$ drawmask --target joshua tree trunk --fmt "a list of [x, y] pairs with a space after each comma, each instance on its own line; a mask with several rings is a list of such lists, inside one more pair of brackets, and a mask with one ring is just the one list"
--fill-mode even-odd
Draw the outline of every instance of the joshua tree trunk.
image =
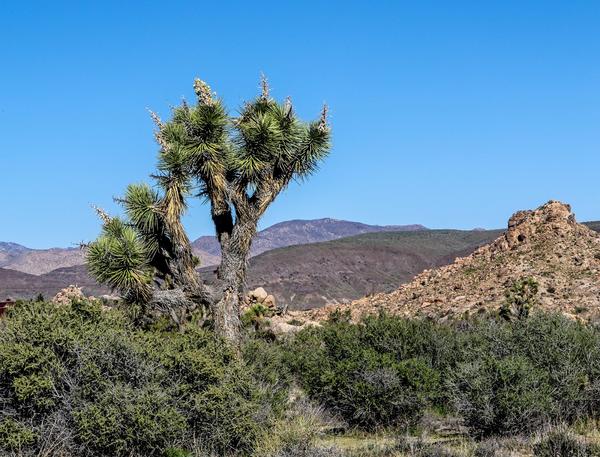
[[218, 278], [222, 288], [219, 295], [221, 297], [213, 303], [211, 312], [213, 319], [216, 332], [231, 342], [238, 343], [240, 336], [240, 304], [243, 299], [243, 293], [244, 283], [237, 270], [238, 265], [246, 262], [235, 255], [223, 253], [223, 259], [218, 271]]
[[[238, 220], [231, 229], [220, 233], [218, 237], [221, 245], [221, 262], [217, 272], [217, 278], [221, 288], [218, 299], [212, 304], [211, 309], [215, 330], [226, 339], [235, 343], [239, 342], [241, 329], [240, 314], [240, 306], [243, 300], [247, 268], [247, 261], [250, 250], [252, 239], [256, 232], [257, 219], [249, 217], [247, 221]], [[231, 224], [227, 223], [226, 227], [230, 228]]]

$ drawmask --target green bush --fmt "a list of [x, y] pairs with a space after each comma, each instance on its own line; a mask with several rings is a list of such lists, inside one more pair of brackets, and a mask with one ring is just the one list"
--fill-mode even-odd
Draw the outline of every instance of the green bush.
[[505, 292], [505, 301], [499, 311], [500, 316], [506, 320], [519, 319], [524, 319], [528, 317], [531, 310], [537, 303], [537, 297], [539, 286], [536, 280], [530, 277], [525, 277], [514, 282]]
[[15, 451], [33, 445], [36, 441], [37, 437], [33, 430], [24, 424], [20, 423], [9, 417], [5, 417], [0, 422], [0, 448], [1, 448], [11, 451]]
[[534, 312], [528, 318], [509, 321], [501, 319], [477, 319], [444, 324], [381, 315], [367, 318], [359, 324], [351, 324], [344, 314], [337, 313], [321, 327], [303, 330], [286, 346], [286, 359], [308, 395], [352, 425], [367, 428], [414, 423], [425, 407], [462, 414], [475, 435], [488, 435], [529, 432], [547, 420], [572, 422], [579, 418], [600, 416], [600, 330], [557, 315]]
[[239, 372], [239, 376], [233, 376], [218, 385], [212, 385], [201, 393], [194, 395], [190, 418], [197, 431], [196, 436], [200, 437], [204, 442], [211, 442], [214, 449], [221, 451], [233, 449], [243, 451], [251, 450], [262, 427], [253, 415], [262, 409], [257, 397], [246, 377]]
[[129, 386], [116, 386], [101, 393], [97, 401], [88, 403], [76, 410], [73, 415], [77, 439], [85, 448], [93, 451], [100, 455], [127, 455], [131, 453], [137, 453], [141, 455], [151, 455], [160, 454], [166, 447], [177, 444], [184, 435], [186, 427], [186, 418], [177, 409], [166, 393], [155, 386], [148, 388], [133, 388]]
[[426, 406], [441, 397], [440, 369], [452, 349], [446, 342], [443, 332], [437, 332], [434, 324], [424, 321], [409, 321], [385, 316], [371, 317], [357, 326], [334, 314], [332, 320], [321, 328], [305, 330], [298, 335], [288, 348], [288, 359], [294, 372], [298, 375], [303, 386], [311, 397], [320, 402], [351, 425], [367, 428], [382, 426], [405, 426], [417, 421]]
[[[600, 351], [600, 331], [596, 328], [572, 321], [562, 316], [553, 314], [534, 313], [528, 319], [509, 322], [489, 320], [475, 323], [467, 329], [463, 338], [466, 343], [461, 356], [462, 361], [456, 368], [449, 371], [447, 378], [454, 379], [465, 369], [461, 364], [474, 364], [480, 366], [481, 370], [488, 370], [488, 378], [495, 369], [493, 365], [482, 366], [481, 362], [489, 359], [498, 360], [517, 357], [539, 375], [550, 394], [549, 402], [538, 405], [546, 408], [545, 414], [550, 420], [571, 422], [582, 417], [597, 417], [599, 413]], [[459, 385], [455, 384], [448, 389], [455, 400], [460, 393], [453, 390]], [[527, 427], [524, 423], [520, 431], [527, 431]], [[469, 409], [469, 405], [462, 406]]]
[[270, 399], [263, 404], [273, 409], [270, 411], [261, 411], [262, 416], [265, 417], [271, 414], [280, 415], [286, 411], [288, 401], [289, 391], [294, 382], [294, 378], [289, 365], [283, 345], [277, 341], [269, 341], [256, 337], [247, 339], [242, 348], [244, 361], [248, 372], [252, 373], [254, 377], [263, 391], [264, 396]]
[[38, 347], [28, 342], [7, 341], [0, 344], [0, 387], [5, 393], [4, 397], [10, 399], [12, 406], [28, 410], [30, 414], [40, 413], [52, 407], [55, 403], [54, 388], [61, 371], [61, 367], [55, 354], [49, 347]]
[[[283, 341], [269, 341], [256, 332], [244, 342], [241, 358], [210, 332], [189, 324], [182, 333], [160, 325], [140, 329], [118, 310], [103, 311], [98, 303], [82, 301], [66, 307], [38, 302], [16, 304], [0, 322], [0, 454], [16, 451], [35, 455], [50, 437], [57, 437], [66, 455], [158, 456], [167, 453], [229, 455], [233, 450], [244, 457], [267, 450], [272, 455], [318, 455], [318, 446], [298, 444], [300, 425], [307, 418], [289, 417], [291, 387], [300, 386], [311, 400], [351, 425], [370, 430], [380, 427], [405, 427], [416, 423], [426, 408], [460, 414], [476, 436], [529, 432], [544, 422], [573, 422], [581, 418], [600, 418], [600, 329], [557, 316], [533, 312], [528, 318], [506, 321], [501, 319], [473, 320], [442, 324], [383, 315], [370, 317], [354, 325], [340, 312], [320, 327], [306, 329]], [[281, 436], [276, 447], [265, 445], [277, 428]]]
[[509, 356], [499, 359], [490, 357], [477, 362], [460, 364], [451, 376], [450, 383], [456, 410], [475, 434], [485, 436], [495, 434], [516, 433], [536, 428], [547, 420], [551, 413], [552, 403], [550, 389], [545, 372], [536, 368], [523, 356]]
[[600, 398], [597, 394], [600, 380], [600, 330], [558, 315], [538, 314], [511, 327], [514, 346], [539, 369], [546, 371], [551, 388], [554, 405], [554, 418], [558, 421], [571, 422], [577, 418], [591, 416], [597, 417], [600, 412]]
[[[281, 394], [277, 397], [278, 405], [273, 407], [275, 397], [271, 394], [268, 377], [254, 377], [249, 367], [222, 342], [207, 331], [191, 326], [182, 333], [136, 328], [125, 315], [116, 310], [104, 311], [96, 302], [82, 302], [61, 306], [33, 302], [15, 305], [0, 323], [0, 452], [17, 447], [29, 448], [28, 452], [37, 452], [35, 436], [47, 436], [51, 422], [64, 429], [52, 433], [68, 437], [63, 443], [65, 454], [80, 455], [143, 456], [164, 455], [167, 449], [184, 449], [196, 439], [209, 451], [222, 455], [234, 449], [244, 455], [249, 455], [261, 430], [269, 425], [275, 410], [281, 410]], [[65, 418], [57, 422], [54, 417]]]

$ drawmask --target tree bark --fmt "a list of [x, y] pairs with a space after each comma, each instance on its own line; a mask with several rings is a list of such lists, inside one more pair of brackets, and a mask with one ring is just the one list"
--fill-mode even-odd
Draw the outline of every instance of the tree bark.
[[243, 292], [245, 273], [243, 279], [238, 271], [241, 265], [245, 264], [245, 260], [235, 253], [226, 251], [222, 251], [222, 259], [217, 274], [218, 281], [221, 285], [222, 296], [213, 303], [211, 311], [214, 323], [214, 327], [217, 334], [236, 345], [239, 343], [241, 334], [240, 305], [243, 300]]
[[236, 346], [240, 344], [241, 332], [240, 306], [243, 302], [247, 268], [247, 261], [253, 236], [256, 232], [257, 221], [252, 217], [249, 221], [243, 222], [239, 220], [234, 225], [230, 236], [221, 240], [221, 262], [217, 271], [217, 279], [221, 286], [222, 296], [215, 302], [211, 308], [216, 333], [220, 335]]

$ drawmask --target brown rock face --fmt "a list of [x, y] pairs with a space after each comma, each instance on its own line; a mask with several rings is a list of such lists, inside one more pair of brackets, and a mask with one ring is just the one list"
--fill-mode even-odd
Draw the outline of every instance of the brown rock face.
[[[453, 264], [419, 274], [411, 282], [388, 294], [380, 294], [358, 300], [347, 306], [356, 318], [365, 313], [376, 313], [383, 310], [390, 313], [408, 316], [425, 316], [438, 319], [456, 318], [496, 310], [504, 303], [506, 289], [516, 281], [528, 277], [534, 278], [539, 286], [537, 301], [540, 308], [586, 319], [597, 318], [600, 314], [600, 235], [584, 226], [577, 223], [569, 205], [556, 201], [551, 201], [533, 211], [519, 211], [510, 218], [507, 231], [490, 244], [482, 247], [469, 256], [457, 259]], [[312, 312], [311, 318], [322, 319], [331, 311], [330, 307], [325, 309]]]
[[577, 224], [574, 215], [571, 211], [570, 205], [555, 201], [549, 201], [548, 203], [534, 211], [529, 210], [516, 212], [508, 221], [508, 229], [505, 236], [508, 246], [512, 248], [533, 239], [539, 230], [544, 230], [553, 229], [558, 232], [565, 231], [570, 231], [576, 228]]

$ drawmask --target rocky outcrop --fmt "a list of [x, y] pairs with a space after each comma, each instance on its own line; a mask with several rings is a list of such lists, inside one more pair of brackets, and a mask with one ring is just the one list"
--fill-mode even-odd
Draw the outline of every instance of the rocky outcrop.
[[66, 305], [70, 304], [74, 301], [85, 300], [86, 298], [81, 288], [73, 285], [71, 285], [59, 291], [53, 298], [51, 302], [58, 305]]
[[264, 288], [263, 287], [259, 287], [247, 293], [247, 299], [248, 303], [263, 303], [267, 297], [268, 295]]
[[[381, 311], [408, 316], [423, 316], [439, 319], [449, 319], [496, 310], [504, 303], [506, 290], [517, 281], [524, 278], [533, 278], [538, 284], [537, 306], [547, 310], [561, 312], [570, 316], [585, 319], [593, 319], [600, 316], [600, 235], [583, 225], [577, 223], [569, 205], [556, 201], [551, 201], [533, 211], [519, 211], [510, 218], [506, 232], [493, 242], [478, 249], [469, 256], [457, 259], [450, 265], [421, 273], [410, 282], [393, 292], [364, 298], [338, 308], [349, 308], [355, 318], [365, 313], [376, 313]], [[311, 312], [310, 317], [317, 320], [323, 319], [335, 306]]]
[[263, 287], [257, 287], [257, 288], [248, 292], [242, 307], [244, 308], [248, 308], [256, 304], [260, 304], [267, 308], [273, 314], [278, 312], [277, 306], [277, 302], [274, 296], [267, 293]]

